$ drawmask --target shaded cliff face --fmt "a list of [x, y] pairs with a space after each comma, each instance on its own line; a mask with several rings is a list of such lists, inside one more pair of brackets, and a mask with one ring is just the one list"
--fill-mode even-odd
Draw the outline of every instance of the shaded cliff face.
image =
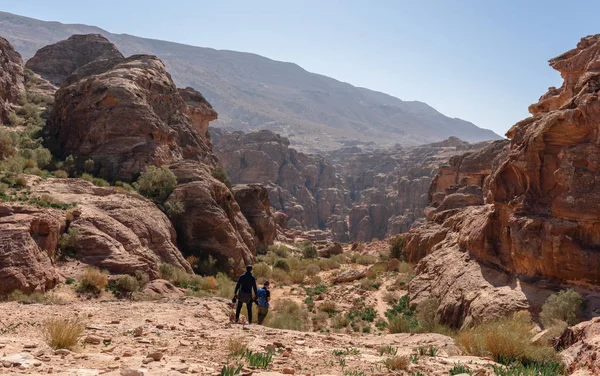
[[274, 208], [283, 212], [289, 217], [287, 226], [301, 228], [326, 228], [331, 215], [343, 215], [349, 200], [343, 186], [343, 182], [336, 173], [333, 167], [322, 157], [300, 153], [289, 147], [289, 141], [269, 131], [244, 134], [240, 132], [228, 133], [216, 131], [213, 135], [215, 152], [223, 164], [233, 182], [243, 184], [259, 182], [267, 186], [271, 204]]
[[24, 80], [21, 56], [6, 39], [0, 37], [0, 123], [9, 123], [8, 115], [11, 110], [13, 105], [17, 104], [20, 98], [24, 93]]
[[[600, 102], [598, 96], [600, 70], [596, 58], [600, 49], [600, 35], [583, 38], [576, 48], [550, 61], [551, 66], [561, 72], [564, 82], [560, 89], [552, 88], [529, 108], [533, 116], [518, 123], [509, 131], [510, 145], [488, 155], [498, 157], [483, 164], [473, 163], [473, 169], [461, 168], [469, 159], [463, 158], [460, 162], [461, 170], [458, 174], [441, 171], [432, 187], [432, 208], [428, 214], [430, 221], [425, 226], [406, 235], [405, 253], [408, 259], [419, 262], [417, 276], [410, 285], [409, 294], [413, 303], [432, 295], [439, 297], [442, 302], [439, 311], [447, 322], [459, 326], [472, 320], [484, 319], [486, 308], [496, 304], [504, 305], [503, 314], [521, 308], [536, 308], [538, 294], [532, 294], [520, 280], [536, 281], [541, 279], [584, 286], [596, 285], [600, 279], [600, 260], [597, 256], [600, 247], [600, 176], [598, 169], [600, 158]], [[479, 184], [484, 202], [468, 199], [477, 191], [466, 186], [455, 191], [451, 187], [455, 180], [449, 176], [459, 176], [463, 171], [462, 181]], [[462, 258], [473, 271], [469, 276], [449, 266]], [[505, 283], [489, 283], [492, 271], [507, 276]], [[511, 286], [513, 297], [502, 291], [504, 285]], [[471, 278], [471, 286], [464, 286], [465, 279]], [[446, 192], [443, 196], [437, 194], [443, 187]], [[487, 280], [489, 288], [481, 288]], [[509, 297], [513, 303], [505, 306]], [[487, 299], [479, 299], [483, 293]]]

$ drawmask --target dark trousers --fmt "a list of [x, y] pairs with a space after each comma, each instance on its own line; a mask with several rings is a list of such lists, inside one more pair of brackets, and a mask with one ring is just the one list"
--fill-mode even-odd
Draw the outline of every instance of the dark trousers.
[[238, 323], [241, 310], [244, 303], [246, 304], [247, 311], [248, 315], [248, 323], [251, 324], [252, 322], [252, 294], [240, 293], [238, 297], [238, 301], [236, 309], [236, 323], [237, 321]]
[[258, 324], [261, 325], [265, 317], [267, 316], [269, 307], [264, 307], [258, 306]]

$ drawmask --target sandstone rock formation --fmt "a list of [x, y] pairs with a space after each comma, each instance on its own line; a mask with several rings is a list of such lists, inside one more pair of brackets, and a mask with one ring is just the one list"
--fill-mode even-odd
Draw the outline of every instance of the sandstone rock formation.
[[289, 140], [269, 131], [263, 131], [247, 134], [239, 132], [228, 134], [217, 130], [213, 135], [215, 141], [214, 150], [228, 172], [233, 182], [241, 184], [258, 183], [264, 184], [269, 191], [269, 196], [273, 207], [284, 212], [289, 218], [287, 226], [301, 228], [326, 228], [329, 218], [336, 214], [342, 215], [348, 200], [342, 181], [336, 174], [332, 166], [321, 157], [300, 153], [289, 147]]
[[215, 117], [214, 111], [207, 106], [188, 106], [181, 96], [162, 62], [154, 56], [139, 55], [124, 59], [113, 59], [108, 66], [104, 65], [93, 71], [93, 75], [83, 76], [69, 85], [64, 85], [56, 94], [56, 99], [46, 132], [58, 142], [54, 150], [63, 157], [70, 154], [82, 158], [94, 160], [97, 173], [113, 180], [131, 180], [148, 165], [163, 165], [186, 159], [214, 166], [216, 159], [187, 113], [198, 114], [196, 122], [203, 126], [198, 112], [207, 113], [206, 122]]
[[[600, 114], [596, 77], [598, 73], [596, 57], [600, 48], [600, 35], [583, 38], [576, 48], [550, 61], [551, 66], [560, 72], [565, 82], [560, 89], [552, 88], [529, 108], [533, 116], [518, 123], [509, 131], [510, 145], [485, 167], [475, 167], [476, 176], [450, 173], [467, 182], [482, 182], [485, 205], [463, 207], [467, 202], [453, 198], [454, 194], [447, 195], [428, 216], [432, 220], [426, 226], [406, 235], [405, 255], [410, 261], [419, 260], [418, 273], [409, 289], [411, 305], [430, 295], [441, 299], [441, 305], [438, 311], [447, 322], [458, 326], [487, 316], [476, 312], [490, 305], [508, 303], [501, 314], [522, 308], [536, 308], [540, 302], [536, 300], [539, 295], [527, 293], [524, 281], [546, 280], [581, 285], [595, 285], [600, 278], [600, 259], [596, 258], [600, 240], [600, 186], [597, 168], [600, 160], [599, 121]], [[465, 285], [467, 267], [458, 268], [454, 266], [460, 259], [472, 267], [470, 287]], [[483, 285], [487, 285], [487, 303], [477, 301]], [[505, 274], [506, 282], [500, 283], [489, 274]], [[446, 186], [443, 172], [436, 181], [439, 187]], [[508, 296], [506, 286], [512, 287]], [[515, 292], [522, 298], [514, 299]]]
[[68, 76], [87, 64], [97, 60], [123, 59], [123, 55], [119, 52], [117, 48], [103, 36], [98, 34], [87, 34], [85, 35], [74, 35], [67, 39], [54, 44], [43, 47], [30, 59], [26, 62], [26, 67], [39, 74], [45, 79], [56, 85], [60, 85]]
[[8, 202], [0, 204], [0, 287], [0, 295], [18, 289], [26, 292], [43, 291], [54, 286], [59, 280], [55, 270], [57, 246], [62, 235], [69, 230], [73, 237], [69, 250], [82, 262], [118, 274], [133, 274], [139, 270], [147, 273], [152, 278], [159, 277], [159, 264], [168, 263], [191, 272], [191, 267], [177, 248], [175, 231], [168, 219], [153, 203], [139, 195], [119, 192], [112, 188], [101, 188], [80, 179], [44, 179], [29, 177], [29, 187], [31, 198], [41, 198], [51, 201], [78, 204], [71, 210], [72, 218], [67, 218], [67, 211]]
[[22, 60], [20, 55], [6, 39], [0, 37], [0, 123], [9, 123], [8, 114], [14, 104], [16, 104], [24, 93], [24, 81], [22, 64]]
[[[115, 46], [106, 46], [104, 40], [94, 35], [75, 37], [40, 51], [36, 64], [55, 55], [68, 59], [70, 49], [83, 50], [70, 64], [75, 70], [63, 82], [56, 94], [55, 102], [45, 131], [54, 142], [47, 143], [60, 158], [73, 155], [79, 164], [89, 159], [94, 161], [94, 173], [110, 180], [132, 181], [149, 165], [166, 165], [176, 173], [179, 182], [170, 200], [181, 202], [186, 212], [173, 219], [179, 238], [178, 243], [185, 255], [195, 255], [204, 260], [210, 255], [226, 262], [229, 258], [251, 262], [255, 255], [254, 235], [251, 228], [227, 187], [212, 176], [212, 171], [217, 165], [217, 157], [212, 153], [207, 124], [218, 115], [200, 93], [191, 88], [177, 89], [163, 62], [154, 56], [136, 55], [126, 58], [112, 52]], [[99, 43], [105, 52], [97, 56], [88, 50]]]
[[257, 251], [266, 253], [267, 247], [273, 243], [276, 237], [276, 226], [275, 219], [271, 212], [271, 207], [268, 192], [266, 188], [259, 184], [249, 184], [247, 185], [237, 185], [233, 186], [232, 190], [236, 201], [240, 207], [242, 213], [254, 231], [254, 241]]

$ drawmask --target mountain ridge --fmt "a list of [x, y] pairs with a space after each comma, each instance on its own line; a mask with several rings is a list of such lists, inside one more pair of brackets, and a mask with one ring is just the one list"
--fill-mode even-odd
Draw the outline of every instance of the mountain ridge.
[[267, 128], [288, 137], [296, 148], [309, 152], [320, 152], [358, 143], [373, 141], [384, 147], [395, 144], [416, 145], [439, 141], [454, 136], [472, 142], [502, 138], [491, 131], [480, 128], [468, 121], [448, 117], [422, 101], [404, 101], [388, 94], [353, 85], [321, 74], [310, 72], [293, 62], [282, 62], [253, 53], [192, 46], [180, 43], [138, 37], [127, 34], [114, 34], [95, 26], [80, 24], [64, 24], [54, 21], [46, 21], [0, 12], [0, 34], [5, 36], [27, 60], [41, 47], [67, 38], [73, 34], [97, 33], [105, 36], [127, 56], [142, 53], [155, 54], [164, 61], [178, 86], [191, 86], [203, 93], [220, 115], [214, 126], [249, 132]]

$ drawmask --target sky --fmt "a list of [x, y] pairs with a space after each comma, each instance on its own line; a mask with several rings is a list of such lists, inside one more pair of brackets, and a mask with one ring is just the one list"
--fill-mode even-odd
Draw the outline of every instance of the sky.
[[563, 84], [559, 74], [547, 65], [549, 59], [575, 47], [581, 37], [600, 32], [597, 16], [600, 11], [600, 1], [512, 0], [273, 0], [213, 0], [207, 1], [105, 0], [98, 2], [76, 0], [0, 0], [0, 10], [43, 20], [93, 25], [114, 33], [125, 33], [137, 36], [178, 42], [197, 46], [256, 53], [272, 59], [296, 63], [307, 70], [359, 86], [383, 92], [405, 100], [422, 100], [448, 116], [462, 118], [502, 135], [516, 122], [528, 116], [527, 107], [534, 102], [551, 86]]

